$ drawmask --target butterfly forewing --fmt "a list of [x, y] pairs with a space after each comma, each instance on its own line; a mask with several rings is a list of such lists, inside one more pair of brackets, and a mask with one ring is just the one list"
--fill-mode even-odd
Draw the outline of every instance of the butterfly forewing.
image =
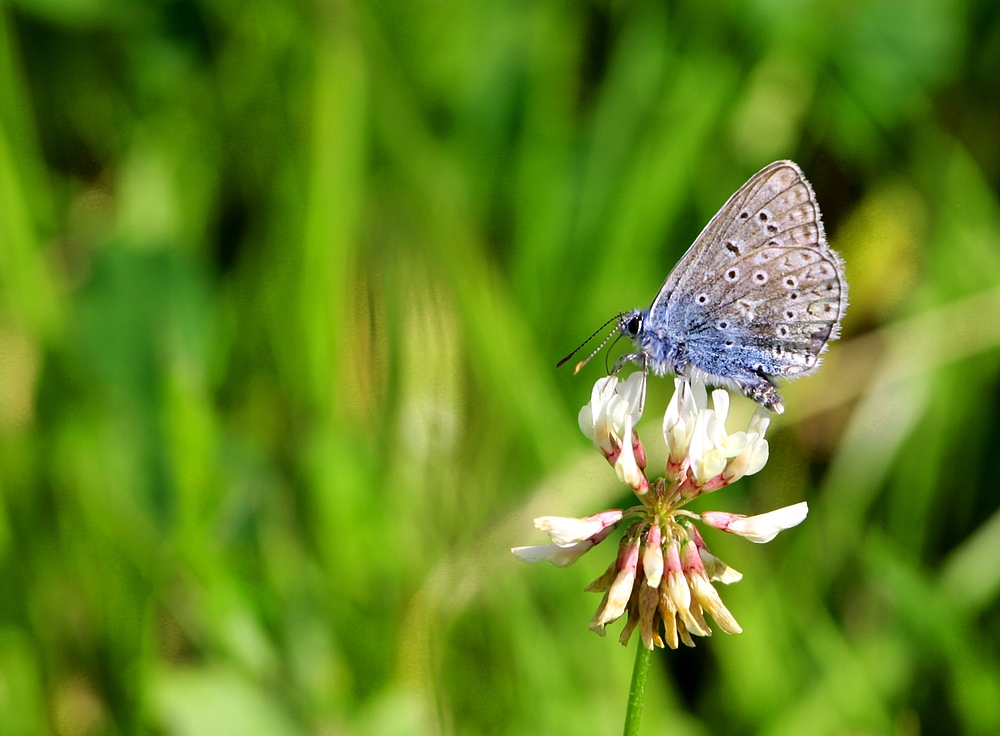
[[[651, 313], [661, 317], [672, 340], [693, 346], [691, 362], [697, 366], [698, 355], [709, 349], [722, 351], [735, 348], [741, 352], [737, 366], [747, 362], [746, 370], [773, 376], [791, 376], [814, 369], [827, 342], [837, 337], [840, 319], [846, 305], [846, 284], [840, 259], [827, 245], [814, 193], [795, 163], [780, 160], [764, 168], [737, 191], [714, 217], [675, 268], [654, 301]], [[705, 363], [718, 364], [715, 355]]]
[[756, 174], [731, 197], [711, 220], [671, 273], [664, 287], [682, 288], [688, 282], [713, 279], [716, 275], [717, 267], [728, 259], [738, 258], [761, 247], [771, 239], [779, 245], [817, 245], [826, 248], [814, 195], [797, 166], [791, 161], [780, 161], [767, 166]]

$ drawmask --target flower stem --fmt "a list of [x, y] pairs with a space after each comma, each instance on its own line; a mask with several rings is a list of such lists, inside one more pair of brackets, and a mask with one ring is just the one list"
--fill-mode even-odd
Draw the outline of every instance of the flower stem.
[[642, 640], [637, 637], [637, 650], [632, 675], [623, 736], [637, 736], [639, 732], [639, 724], [644, 700], [645, 688], [652, 652], [644, 646]]

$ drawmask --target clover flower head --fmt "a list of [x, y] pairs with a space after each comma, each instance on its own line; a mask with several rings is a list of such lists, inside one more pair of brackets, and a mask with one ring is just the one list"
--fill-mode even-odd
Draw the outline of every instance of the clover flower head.
[[693, 636], [709, 636], [713, 632], [705, 613], [727, 634], [743, 631], [723, 602], [713, 583], [732, 584], [743, 576], [711, 553], [694, 522], [762, 543], [805, 520], [808, 510], [805, 502], [755, 516], [713, 511], [697, 514], [682, 508], [688, 502], [762, 470], [769, 456], [765, 435], [771, 418], [759, 407], [745, 431], [728, 432], [726, 426], [730, 404], [729, 393], [719, 388], [711, 393], [711, 407], [705, 385], [682, 377], [675, 379], [675, 391], [663, 418], [663, 436], [668, 451], [664, 476], [651, 483], [646, 474], [646, 456], [635, 426], [642, 414], [644, 374], [634, 373], [622, 382], [615, 375], [600, 379], [594, 386], [591, 402], [579, 412], [580, 428], [616, 471], [616, 476], [634, 490], [641, 504], [626, 510], [609, 510], [585, 518], [541, 517], [535, 520], [536, 527], [550, 535], [551, 545], [513, 548], [512, 553], [526, 562], [548, 561], [557, 566], [567, 566], [609, 536], [622, 520], [631, 521], [620, 541], [618, 554], [607, 570], [586, 589], [604, 594], [589, 627], [603, 636], [609, 623], [628, 615], [619, 640], [625, 645], [637, 628], [645, 648], [694, 646]]

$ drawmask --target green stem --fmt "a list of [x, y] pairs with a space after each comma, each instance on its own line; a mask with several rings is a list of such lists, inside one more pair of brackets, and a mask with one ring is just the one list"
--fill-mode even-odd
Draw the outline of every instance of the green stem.
[[637, 650], [633, 670], [629, 695], [623, 736], [637, 736], [639, 732], [639, 725], [644, 699], [647, 676], [651, 659], [652, 651], [647, 649], [640, 638], [636, 636], [637, 642]]

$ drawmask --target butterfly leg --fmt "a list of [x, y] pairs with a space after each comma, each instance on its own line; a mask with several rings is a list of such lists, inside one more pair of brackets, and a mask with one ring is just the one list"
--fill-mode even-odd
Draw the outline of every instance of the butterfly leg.
[[784, 405], [775, 386], [767, 377], [756, 374], [750, 373], [735, 377], [734, 381], [744, 395], [759, 404], [776, 413], [783, 413]]
[[616, 375], [626, 364], [631, 363], [641, 364], [643, 366], [643, 370], [646, 371], [647, 358], [644, 354], [632, 353], [620, 355], [609, 372], [609, 375]]
[[649, 369], [647, 356], [643, 355], [642, 364], [642, 372], [643, 372], [639, 411], [641, 416], [644, 409]]

